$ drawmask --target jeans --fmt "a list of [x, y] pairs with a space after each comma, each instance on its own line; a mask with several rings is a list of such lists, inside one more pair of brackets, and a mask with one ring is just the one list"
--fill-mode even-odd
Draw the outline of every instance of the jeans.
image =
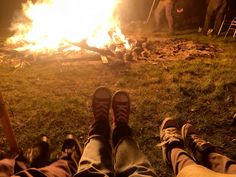
[[[139, 149], [137, 144], [132, 137], [132, 133], [130, 127], [125, 123], [121, 123], [117, 125], [113, 132], [112, 139], [112, 145], [110, 145], [109, 138], [109, 130], [110, 132], [109, 124], [104, 121], [100, 121], [93, 124], [89, 134], [90, 136], [86, 144], [80, 161], [78, 167], [77, 173], [74, 177], [84, 177], [88, 176], [93, 177], [101, 176], [108, 177], [118, 176], [119, 177], [133, 177], [131, 176], [142, 177], [148, 176], [152, 177], [157, 175], [156, 174], [149, 161], [145, 156]], [[112, 154], [112, 149], [115, 151]]]
[[[20, 172], [15, 172], [15, 164], [19, 162], [15, 159], [4, 159], [0, 161], [0, 177], [11, 176], [30, 177], [34, 176], [39, 177], [66, 177], [73, 176], [78, 177], [82, 176], [84, 177], [88, 176], [91, 177], [95, 176], [97, 177], [104, 176], [111, 177], [115, 175], [119, 177], [126, 176], [138, 176], [142, 177], [146, 176], [156, 176], [155, 172], [150, 163], [143, 153], [139, 149], [137, 143], [133, 139], [131, 130], [129, 126], [125, 123], [121, 123], [117, 125], [113, 132], [112, 141], [112, 147], [109, 141], [110, 137], [110, 124], [106, 121], [102, 120], [96, 122], [92, 125], [89, 133], [89, 137], [86, 144], [80, 160], [78, 165], [75, 158], [73, 160], [73, 156], [69, 157], [66, 156], [62, 157], [57, 161], [53, 163], [48, 166], [41, 168], [27, 168], [27, 166], [22, 165], [22, 169], [18, 168]], [[114, 151], [114, 159], [113, 161], [112, 149], [113, 145]]]

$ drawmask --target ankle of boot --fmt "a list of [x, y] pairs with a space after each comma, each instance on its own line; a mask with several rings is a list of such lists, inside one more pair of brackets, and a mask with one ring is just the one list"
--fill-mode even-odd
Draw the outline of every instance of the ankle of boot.
[[89, 136], [95, 135], [99, 135], [104, 137], [105, 139], [109, 139], [110, 137], [111, 132], [109, 122], [107, 120], [103, 119], [99, 120], [98, 120], [94, 122], [90, 128]]
[[113, 131], [112, 137], [113, 147], [115, 147], [121, 139], [128, 136], [132, 136], [132, 129], [127, 125], [129, 124], [122, 122], [121, 122], [117, 123], [117, 124]]

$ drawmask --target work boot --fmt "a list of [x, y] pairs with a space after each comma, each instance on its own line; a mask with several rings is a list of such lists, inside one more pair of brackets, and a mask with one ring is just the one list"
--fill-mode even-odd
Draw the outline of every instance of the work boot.
[[39, 168], [46, 166], [49, 164], [50, 156], [51, 152], [50, 151], [50, 143], [49, 138], [45, 135], [41, 135], [37, 140], [35, 146], [26, 150], [23, 154], [23, 155], [27, 160], [28, 163], [30, 167]]
[[93, 95], [92, 103], [92, 107], [94, 118], [94, 122], [90, 128], [89, 136], [98, 135], [103, 136], [106, 140], [110, 139], [110, 131], [109, 116], [109, 112], [111, 104], [111, 93], [109, 89], [105, 87], [101, 87], [97, 88]]
[[70, 169], [71, 175], [73, 176], [77, 171], [78, 164], [80, 159], [82, 155], [82, 149], [80, 144], [77, 138], [74, 134], [69, 133], [66, 137], [63, 144], [62, 149], [60, 154], [58, 154], [57, 158], [61, 160], [66, 160]]
[[181, 131], [184, 142], [189, 151], [190, 151], [198, 163], [203, 164], [205, 164], [207, 160], [208, 155], [212, 152], [216, 152], [216, 150], [214, 146], [209, 143], [211, 142], [206, 141], [201, 137], [197, 134], [197, 132], [190, 123], [187, 123], [183, 125]]
[[67, 134], [67, 135], [64, 141], [62, 148], [62, 152], [66, 154], [68, 155], [66, 156], [70, 156], [74, 155], [76, 159], [77, 163], [80, 159], [82, 154], [82, 149], [80, 144], [78, 140], [75, 135], [71, 134]]
[[100, 87], [98, 88], [97, 88], [93, 96], [92, 105], [93, 112], [94, 116], [95, 122], [101, 120], [106, 120], [108, 121], [110, 107], [111, 105], [111, 93], [109, 89], [105, 87]]
[[128, 125], [130, 112], [130, 100], [129, 96], [126, 92], [122, 91], [119, 91], [115, 93], [112, 99], [113, 118], [113, 127], [115, 127], [120, 123], [124, 123]]
[[177, 123], [176, 119], [170, 118], [165, 118], [162, 123], [160, 127], [160, 139], [161, 143], [158, 145], [162, 147], [162, 151], [163, 159], [167, 164], [171, 166], [171, 150], [174, 148], [179, 148], [183, 149], [184, 147], [183, 139], [182, 138], [179, 131], [179, 127]]

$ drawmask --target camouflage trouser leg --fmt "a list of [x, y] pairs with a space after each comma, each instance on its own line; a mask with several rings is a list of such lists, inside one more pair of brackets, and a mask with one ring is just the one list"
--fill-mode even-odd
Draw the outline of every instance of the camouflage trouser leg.
[[73, 173], [69, 167], [69, 161], [65, 160], [59, 160], [55, 162], [50, 165], [39, 169], [33, 168], [21, 169], [23, 170], [15, 174], [14, 173], [15, 170], [14, 170], [16, 163], [15, 159], [4, 159], [0, 161], [0, 176], [3, 177], [8, 177], [10, 176], [15, 177], [13, 176], [20, 177], [63, 177], [70, 177], [74, 174]]

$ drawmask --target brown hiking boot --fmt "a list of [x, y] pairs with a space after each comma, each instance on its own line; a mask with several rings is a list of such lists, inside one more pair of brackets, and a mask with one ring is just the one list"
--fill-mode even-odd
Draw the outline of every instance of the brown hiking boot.
[[35, 145], [34, 146], [34, 147], [27, 149], [23, 154], [23, 156], [27, 159], [27, 163], [28, 161], [30, 167], [33, 167], [38, 168], [43, 167], [49, 164], [50, 156], [51, 152], [50, 151], [50, 143], [49, 138], [45, 135], [41, 135], [37, 140]]
[[92, 103], [92, 108], [94, 116], [95, 122], [102, 119], [103, 120], [108, 120], [109, 115], [109, 111], [111, 104], [111, 93], [109, 89], [105, 87], [98, 87], [94, 93]]
[[66, 137], [63, 144], [62, 149], [62, 154], [66, 154], [66, 156], [73, 156], [77, 162], [78, 163], [82, 155], [82, 149], [80, 144], [76, 136], [72, 134], [68, 133]]
[[198, 135], [196, 130], [194, 128], [190, 123], [187, 123], [183, 125], [181, 130], [182, 136], [184, 140], [185, 145], [186, 145], [194, 157], [198, 162], [199, 163], [205, 163], [207, 157], [209, 153], [214, 152], [216, 151], [215, 147], [209, 143], [210, 142], [204, 140], [201, 136]]
[[165, 118], [162, 123], [160, 129], [160, 137], [161, 143], [158, 145], [162, 146], [162, 150], [163, 160], [169, 165], [171, 165], [171, 154], [170, 154], [172, 149], [177, 147], [182, 149], [184, 146], [183, 140], [178, 129], [178, 125], [176, 119], [170, 118]]
[[115, 93], [112, 99], [113, 118], [113, 127], [116, 127], [118, 123], [124, 123], [128, 124], [129, 120], [130, 108], [130, 100], [129, 96], [126, 92], [122, 91], [119, 91]]

